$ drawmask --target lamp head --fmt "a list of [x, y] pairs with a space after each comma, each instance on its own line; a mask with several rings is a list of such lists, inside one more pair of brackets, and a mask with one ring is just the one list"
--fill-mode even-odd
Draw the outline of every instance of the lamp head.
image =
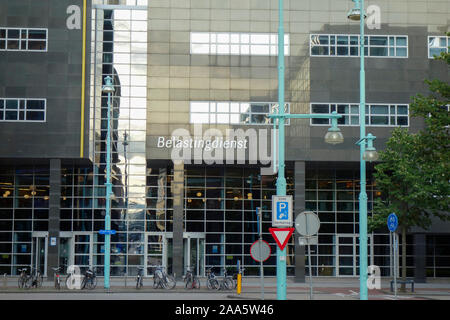
[[113, 93], [115, 90], [112, 82], [112, 78], [109, 76], [108, 75], [105, 79], [105, 84], [102, 88], [102, 92], [107, 94], [109, 93]]
[[[355, 7], [350, 10], [347, 16], [348, 18], [349, 19], [353, 21], [360, 21], [361, 17], [361, 4], [360, 0], [353, 0], [355, 3]], [[363, 13], [364, 14], [364, 18], [366, 18], [366, 15]]]
[[377, 161], [379, 157], [378, 153], [374, 147], [373, 146], [373, 140], [375, 140], [377, 138], [370, 133], [369, 133], [366, 138], [367, 140], [367, 147], [364, 152], [363, 156], [363, 160], [371, 162], [373, 161]]
[[377, 161], [379, 157], [378, 153], [375, 148], [371, 147], [373, 148], [367, 148], [364, 153], [363, 156], [363, 160], [370, 162], [375, 161]]
[[334, 144], [332, 145], [343, 143], [344, 139], [344, 138], [339, 128], [333, 128], [333, 127], [329, 129], [324, 138], [325, 143]]

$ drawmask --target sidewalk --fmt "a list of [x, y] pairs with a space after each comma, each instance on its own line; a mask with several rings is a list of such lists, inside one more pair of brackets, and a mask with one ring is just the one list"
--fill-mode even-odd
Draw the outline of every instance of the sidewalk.
[[[201, 289], [186, 291], [183, 282], [178, 281], [175, 290], [152, 289], [152, 278], [144, 278], [144, 288], [135, 290], [135, 277], [129, 277], [111, 278], [109, 290], [103, 288], [103, 278], [99, 277], [96, 289], [92, 290], [70, 290], [65, 287], [65, 276], [62, 280], [61, 292], [82, 293], [96, 292], [127, 293], [145, 293], [160, 292], [189, 293], [193, 295], [197, 293], [229, 293], [227, 298], [238, 299], [257, 300], [261, 299], [260, 278], [243, 278], [241, 294], [237, 294], [235, 290], [225, 291], [212, 291], [207, 289], [205, 285], [205, 279], [201, 277]], [[313, 300], [359, 300], [359, 278], [313, 278]], [[406, 300], [414, 299], [427, 300], [450, 300], [450, 279], [431, 279], [426, 283], [415, 283], [414, 293], [408, 284], [406, 292], [397, 291], [397, 299]], [[4, 279], [0, 279], [0, 293], [20, 292], [25, 293], [52, 293], [57, 292], [53, 286], [53, 281], [44, 281], [42, 288], [18, 289], [17, 284], [17, 278], [7, 278], [7, 283]], [[310, 289], [308, 277], [305, 283], [295, 283], [292, 278], [287, 280], [286, 292], [288, 300], [309, 300]], [[395, 298], [394, 293], [390, 291], [390, 279], [381, 279], [381, 289], [369, 290], [369, 300], [375, 300], [384, 299], [391, 300]], [[264, 280], [264, 299], [277, 299], [277, 287], [276, 278], [267, 276]]]

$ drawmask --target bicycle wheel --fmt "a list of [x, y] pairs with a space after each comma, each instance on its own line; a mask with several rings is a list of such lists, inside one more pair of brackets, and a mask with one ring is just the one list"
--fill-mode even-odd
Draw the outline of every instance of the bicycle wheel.
[[234, 286], [234, 284], [233, 280], [229, 278], [225, 278], [224, 281], [224, 286], [226, 290], [232, 290]]
[[18, 278], [18, 288], [24, 288], [25, 284], [25, 281], [26, 283], [24, 276], [23, 278], [22, 276]]
[[143, 287], [143, 281], [142, 276], [138, 275], [136, 279], [136, 289], [139, 289]]
[[97, 285], [97, 279], [95, 275], [92, 279], [91, 277], [91, 288], [89, 289], [95, 289]]
[[27, 276], [25, 280], [24, 287], [26, 289], [30, 289], [33, 283], [33, 280], [31, 276]]
[[56, 276], [55, 275], [54, 282], [55, 289], [60, 290], [61, 288], [60, 282], [60, 278]]
[[43, 283], [43, 277], [39, 272], [36, 277], [36, 288], [41, 288]]
[[165, 288], [170, 290], [175, 288], [176, 284], [175, 278], [173, 276], [167, 275], [165, 281], [163, 282], [165, 287]]
[[155, 277], [154, 275], [153, 280], [153, 288], [155, 289], [159, 287], [160, 287], [160, 281], [159, 277]]
[[193, 287], [193, 283], [190, 277], [186, 279], [185, 288], [186, 289], [192, 289]]
[[192, 287], [196, 289], [200, 289], [200, 279], [199, 281], [198, 277], [194, 276], [193, 284]]
[[220, 289], [220, 285], [218, 281], [215, 279], [209, 279], [207, 283], [208, 290], [209, 289], [214, 290], [218, 290]]

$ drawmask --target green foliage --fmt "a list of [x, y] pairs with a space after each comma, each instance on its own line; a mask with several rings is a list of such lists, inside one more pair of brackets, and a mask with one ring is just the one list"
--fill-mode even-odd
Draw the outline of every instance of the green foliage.
[[[425, 129], [413, 134], [404, 128], [398, 128], [394, 130], [385, 150], [379, 153], [381, 162], [375, 168], [375, 176], [377, 187], [384, 195], [374, 203], [374, 215], [369, 221], [369, 228], [373, 230], [386, 225], [387, 217], [391, 212], [395, 212], [399, 219], [399, 225], [407, 229], [413, 226], [417, 226], [427, 229], [431, 223], [431, 215], [436, 216], [443, 220], [450, 220], [449, 210], [450, 186], [450, 138], [449, 134], [450, 120], [448, 105], [450, 104], [450, 88], [449, 83], [436, 79], [431, 81], [426, 80], [430, 90], [430, 96], [417, 95], [410, 106], [411, 116], [424, 118]], [[450, 55], [443, 52], [438, 59], [444, 61], [450, 66]]]

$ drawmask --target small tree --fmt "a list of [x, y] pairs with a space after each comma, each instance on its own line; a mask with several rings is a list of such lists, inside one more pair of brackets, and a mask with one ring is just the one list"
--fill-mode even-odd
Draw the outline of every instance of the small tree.
[[[411, 227], [417, 226], [427, 230], [431, 224], [431, 216], [435, 216], [443, 220], [450, 220], [449, 210], [450, 180], [450, 140], [449, 132], [450, 120], [448, 107], [450, 103], [450, 87], [448, 83], [438, 80], [426, 81], [432, 94], [426, 97], [420, 94], [413, 98], [413, 102], [410, 106], [412, 116], [424, 118], [425, 124], [425, 129], [415, 134], [410, 133], [404, 128], [398, 128], [394, 130], [385, 150], [380, 153], [380, 163], [376, 165], [374, 175], [377, 187], [382, 193], [382, 197], [376, 200], [374, 207], [374, 214], [369, 220], [369, 226], [372, 230], [386, 225], [388, 215], [393, 212], [397, 214], [399, 221], [399, 226], [402, 236], [402, 278], [406, 281], [406, 234]], [[447, 52], [436, 58], [442, 60], [450, 66], [450, 56]], [[406, 286], [402, 285], [403, 291]]]

